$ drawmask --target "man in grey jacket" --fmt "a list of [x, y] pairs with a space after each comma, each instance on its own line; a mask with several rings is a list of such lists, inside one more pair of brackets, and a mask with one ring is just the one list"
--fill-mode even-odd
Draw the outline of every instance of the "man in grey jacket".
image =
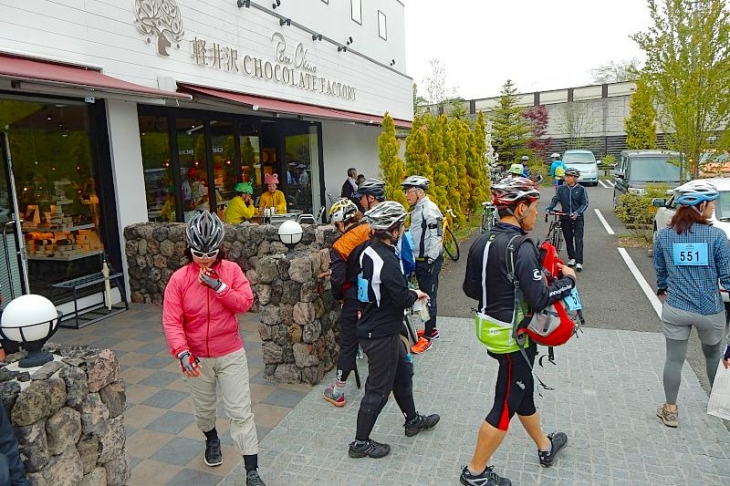
[[437, 205], [429, 199], [426, 193], [430, 185], [430, 180], [422, 176], [415, 175], [406, 178], [402, 185], [407, 201], [412, 208], [410, 231], [413, 242], [413, 251], [416, 261], [416, 276], [420, 289], [427, 293], [429, 297], [429, 309], [430, 318], [425, 324], [425, 329], [418, 332], [420, 340], [410, 349], [415, 355], [427, 350], [432, 346], [433, 340], [439, 338], [439, 333], [436, 327], [437, 301], [438, 280], [443, 261], [442, 228], [443, 217]]

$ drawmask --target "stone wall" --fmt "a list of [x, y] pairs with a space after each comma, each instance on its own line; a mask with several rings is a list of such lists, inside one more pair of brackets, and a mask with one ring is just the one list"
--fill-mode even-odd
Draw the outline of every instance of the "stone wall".
[[[239, 264], [251, 283], [256, 299], [254, 310], [259, 313], [265, 372], [265, 378], [278, 382], [301, 382], [316, 384], [335, 364], [339, 348], [337, 342], [340, 305], [332, 298], [328, 279], [318, 278], [321, 273], [329, 269], [329, 249], [339, 234], [330, 226], [303, 225], [302, 241], [290, 250], [279, 241], [277, 225], [246, 224], [239, 226], [227, 226], [222, 250], [224, 257]], [[132, 301], [162, 304], [165, 286], [173, 272], [189, 262], [185, 256], [185, 223], [151, 223], [130, 225], [124, 230]]]
[[54, 352], [54, 360], [39, 368], [24, 369], [18, 367], [17, 361], [25, 352], [10, 355], [0, 365], [0, 399], [13, 425], [28, 477], [35, 486], [124, 486], [129, 479], [131, 472], [130, 461], [125, 449], [125, 436], [123, 414], [126, 404], [125, 388], [120, 376], [120, 366], [113, 351], [82, 347], [62, 347], [47, 343], [45, 348]]

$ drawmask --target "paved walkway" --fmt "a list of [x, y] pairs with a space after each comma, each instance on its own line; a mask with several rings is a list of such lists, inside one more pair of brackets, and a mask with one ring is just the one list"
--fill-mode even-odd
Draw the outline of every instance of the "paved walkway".
[[[675, 430], [662, 426], [654, 412], [663, 399], [661, 377], [664, 355], [664, 344], [662, 334], [588, 328], [582, 336], [556, 351], [558, 367], [538, 368], [538, 375], [556, 391], [546, 391], [536, 400], [547, 431], [560, 430], [567, 432], [570, 442], [551, 469], [540, 468], [534, 445], [515, 418], [511, 432], [493, 459], [497, 472], [510, 478], [515, 485], [664, 485], [730, 485], [730, 434], [720, 420], [705, 414], [707, 398], [691, 368], [685, 366], [679, 400], [681, 426]], [[329, 484], [336, 485], [456, 485], [461, 468], [467, 464], [472, 454], [478, 427], [492, 401], [496, 364], [474, 338], [472, 321], [464, 318], [438, 318], [442, 336], [433, 349], [416, 358], [415, 394], [417, 407], [422, 413], [440, 413], [443, 421], [434, 429], [410, 439], [403, 435], [403, 419], [393, 399], [388, 402], [373, 432], [373, 439], [391, 444], [392, 454], [381, 460], [348, 458], [346, 445], [353, 439], [360, 392], [354, 389], [345, 408], [335, 409], [321, 398], [322, 385], [316, 387], [261, 441], [260, 470], [268, 486]], [[228, 486], [244, 484], [243, 467], [240, 463], [220, 484]]]

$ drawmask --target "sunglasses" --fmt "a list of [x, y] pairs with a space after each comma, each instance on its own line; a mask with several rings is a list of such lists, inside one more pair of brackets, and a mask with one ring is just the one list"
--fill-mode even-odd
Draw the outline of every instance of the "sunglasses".
[[191, 253], [193, 257], [204, 259], [202, 258], [214, 258], [218, 255], [219, 251], [219, 249], [209, 252], [203, 252], [191, 249]]

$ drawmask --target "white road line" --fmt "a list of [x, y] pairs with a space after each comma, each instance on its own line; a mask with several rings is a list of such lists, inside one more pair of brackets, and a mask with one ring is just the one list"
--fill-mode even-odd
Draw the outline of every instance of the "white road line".
[[608, 188], [614, 188], [615, 186], [614, 182], [609, 180], [608, 180], [603, 181], [607, 184]]
[[605, 219], [599, 209], [595, 208], [594, 210], [597, 216], [606, 230], [607, 234], [612, 235], [616, 234], [614, 232]]
[[608, 187], [604, 181], [599, 179], [599, 181], [598, 181], [601, 186], [601, 187], [606, 188], [610, 188], [609, 185]]
[[627, 251], [623, 248], [619, 247], [618, 250], [621, 256], [632, 273], [647, 297], [659, 318], [661, 319], [662, 305], [652, 288], [643, 276], [632, 260]]

